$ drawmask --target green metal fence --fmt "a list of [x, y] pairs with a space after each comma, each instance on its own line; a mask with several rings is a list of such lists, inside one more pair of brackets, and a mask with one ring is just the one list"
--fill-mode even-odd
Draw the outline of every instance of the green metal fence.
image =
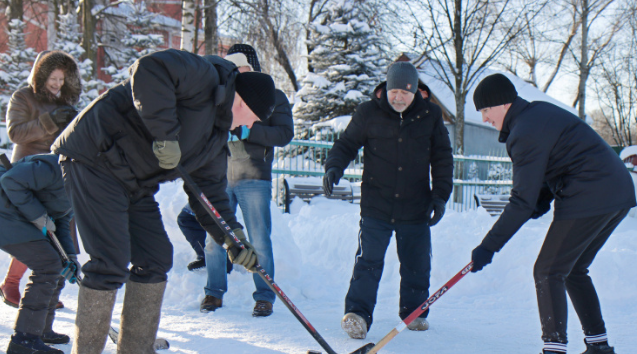
[[[512, 173], [511, 160], [507, 157], [470, 157], [454, 155], [454, 168], [453, 191], [447, 207], [459, 211], [465, 211], [476, 207], [475, 194], [509, 194], [512, 184], [511, 177]], [[324, 165], [329, 149], [334, 145], [330, 138], [331, 141], [320, 141], [294, 140], [287, 146], [275, 149], [275, 160], [273, 166], [273, 181], [274, 197], [278, 205], [283, 205], [283, 179], [291, 177], [322, 177], [324, 173]], [[351, 182], [360, 183], [363, 170], [363, 152], [361, 148], [357, 157], [344, 172], [344, 177]]]

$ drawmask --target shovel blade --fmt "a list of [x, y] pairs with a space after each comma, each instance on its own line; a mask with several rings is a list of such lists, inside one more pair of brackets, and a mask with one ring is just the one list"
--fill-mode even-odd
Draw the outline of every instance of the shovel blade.
[[369, 352], [375, 345], [374, 343], [369, 343], [364, 346], [350, 353], [351, 354], [365, 354]]

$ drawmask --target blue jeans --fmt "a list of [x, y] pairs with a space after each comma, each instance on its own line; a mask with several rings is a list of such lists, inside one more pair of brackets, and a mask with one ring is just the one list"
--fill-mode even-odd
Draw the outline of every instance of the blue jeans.
[[[242, 180], [229, 185], [226, 191], [229, 196], [230, 204], [235, 211], [238, 203], [242, 211], [248, 239], [255, 249], [259, 263], [272, 278], [274, 278], [274, 264], [271, 239], [271, 216], [270, 212], [271, 190], [271, 182], [262, 180]], [[208, 235], [206, 239], [206, 245], [204, 250], [208, 275], [208, 279], [204, 294], [222, 298], [227, 289], [226, 256], [226, 250], [219, 245]], [[253, 274], [256, 291], [252, 294], [255, 301], [263, 300], [273, 304], [277, 296], [262, 279], [258, 274]]]
[[[400, 224], [396, 225], [369, 217], [362, 217], [360, 222], [359, 247], [357, 251], [353, 274], [350, 283], [350, 287], [345, 300], [345, 313], [353, 312], [364, 318], [370, 329], [373, 321], [373, 313], [376, 303], [379, 283], [383, 271], [385, 254], [393, 232], [395, 232], [398, 257], [400, 262], [400, 274], [401, 278], [400, 287], [399, 316], [404, 319], [421, 305], [429, 296], [430, 275], [431, 267], [431, 241], [429, 223], [413, 224]], [[419, 316], [425, 318], [428, 314], [428, 310]]]

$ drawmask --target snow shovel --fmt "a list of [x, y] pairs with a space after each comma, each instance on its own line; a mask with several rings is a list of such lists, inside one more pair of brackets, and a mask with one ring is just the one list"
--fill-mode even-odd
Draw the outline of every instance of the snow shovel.
[[[296, 318], [323, 348], [329, 354], [337, 354], [303, 315], [300, 311], [267, 273], [259, 263], [255, 264], [256, 272], [276, 294], [279, 298]], [[235, 245], [241, 249], [246, 248], [243, 244], [236, 236], [230, 227], [214, 207], [201, 190], [195, 183], [180, 163], [175, 169], [179, 173], [185, 184], [197, 198], [204, 208], [223, 232], [233, 240]], [[308, 351], [308, 354], [317, 352], [314, 351]]]
[[414, 311], [398, 325], [393, 329], [375, 345], [370, 343], [349, 354], [375, 354], [419, 316], [423, 313], [436, 301], [454, 285], [468, 273], [469, 273], [473, 266], [473, 262], [471, 262], [452, 278], [442, 287], [428, 299], [418, 308]]
[[[66, 265], [61, 274], [64, 277], [69, 280], [70, 283], [76, 283], [80, 286], [82, 286], [82, 279], [79, 274], [75, 277], [70, 278], [67, 276], [74, 272], [75, 267], [71, 268], [72, 262], [56, 236], [51, 230], [47, 230], [47, 234], [56, 250], [59, 254]], [[154, 345], [155, 350], [169, 349], [169, 344], [167, 340], [163, 338], [156, 338]], [[11, 163], [4, 153], [0, 155], [0, 161], [7, 171], [13, 167]], [[118, 333], [111, 325], [109, 332], [109, 336], [114, 343], [117, 344]]]

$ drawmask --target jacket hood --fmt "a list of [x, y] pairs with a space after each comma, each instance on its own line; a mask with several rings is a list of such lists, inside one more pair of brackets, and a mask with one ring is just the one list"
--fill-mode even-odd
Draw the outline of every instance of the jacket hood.
[[[39, 54], [34, 63], [31, 74], [29, 77], [29, 84], [35, 95], [37, 100], [44, 102], [49, 102], [58, 104], [73, 105], [78, 103], [81, 90], [81, 80], [78, 65], [73, 57], [61, 51], [44, 51]], [[64, 84], [61, 89], [59, 98], [53, 95], [45, 88], [46, 82], [52, 72], [57, 69], [64, 71]]]

